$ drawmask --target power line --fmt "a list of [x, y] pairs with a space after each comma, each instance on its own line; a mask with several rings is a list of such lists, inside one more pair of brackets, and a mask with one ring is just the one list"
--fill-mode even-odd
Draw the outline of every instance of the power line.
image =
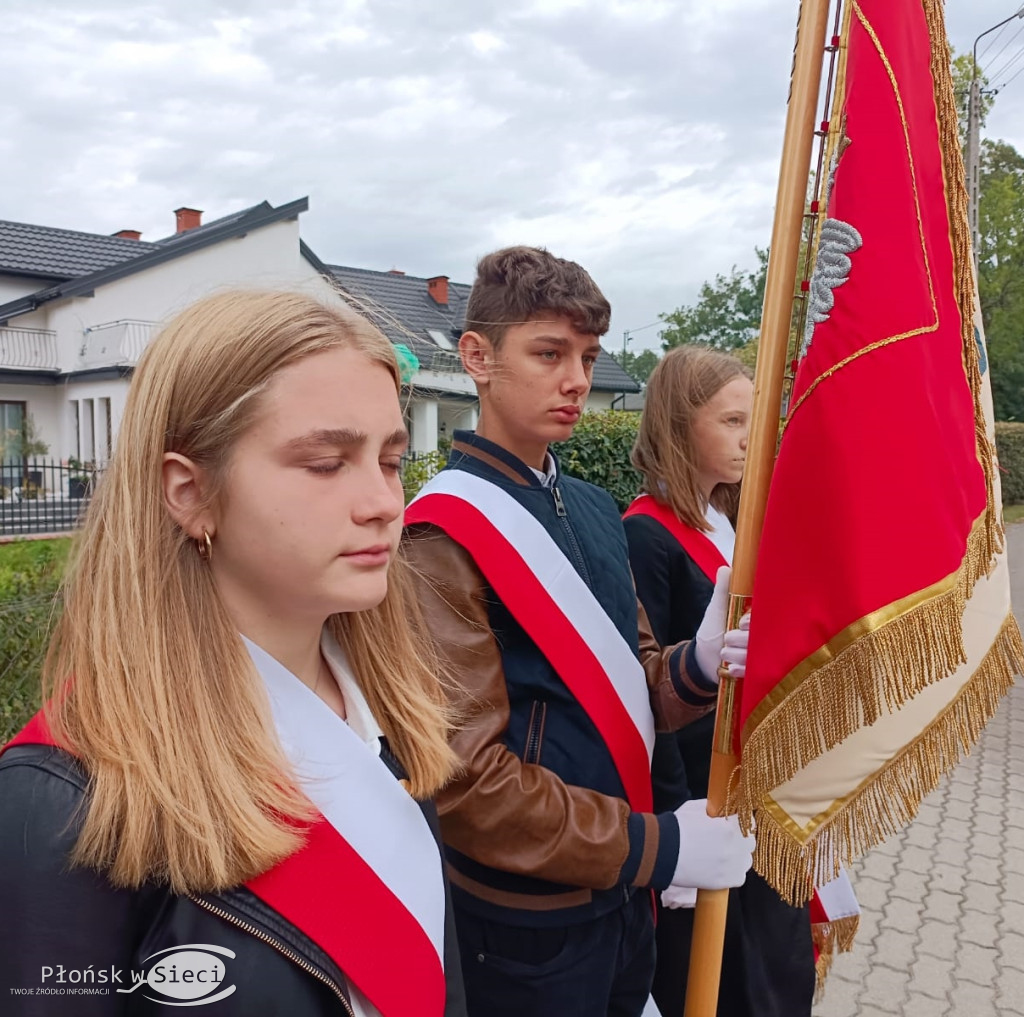
[[1008, 61], [1002, 66], [998, 72], [991, 80], [995, 81], [1004, 76], [1007, 72], [1024, 54], [1024, 47], [1022, 47], [1013, 58]]
[[651, 322], [650, 325], [641, 325], [639, 329], [629, 329], [625, 330], [631, 335], [635, 332], [643, 332], [644, 329], [652, 329], [656, 325], [665, 325], [665, 322], [659, 319], [655, 322]]
[[982, 70], [982, 74], [987, 74], [990, 67], [997, 61], [999, 57], [1024, 30], [1024, 26], [1021, 26], [1014, 34], [992, 58], [989, 62], [986, 68]]
[[995, 43], [1006, 29], [1005, 23], [985, 46], [978, 55], [979, 60]]
[[1024, 64], [1022, 67], [1017, 70], [1012, 77], [1005, 82], [1000, 88], [1004, 88], [1011, 82], [1019, 75], [1024, 71]]

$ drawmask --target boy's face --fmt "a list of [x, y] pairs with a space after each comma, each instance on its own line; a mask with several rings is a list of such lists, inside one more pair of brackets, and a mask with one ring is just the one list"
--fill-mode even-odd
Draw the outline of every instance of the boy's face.
[[577, 332], [569, 318], [540, 315], [526, 323], [510, 326], [496, 351], [488, 339], [478, 333], [466, 333], [459, 343], [467, 369], [477, 384], [482, 404], [477, 433], [514, 453], [530, 465], [541, 469], [547, 444], [568, 439], [580, 416], [591, 386], [594, 364], [601, 349], [597, 336]]

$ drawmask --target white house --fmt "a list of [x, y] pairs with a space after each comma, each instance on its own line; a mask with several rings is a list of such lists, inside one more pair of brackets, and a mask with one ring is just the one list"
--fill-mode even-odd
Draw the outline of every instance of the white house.
[[[103, 463], [109, 457], [120, 420], [131, 371], [154, 332], [175, 313], [204, 295], [233, 286], [276, 287], [305, 290], [324, 300], [346, 302], [377, 323], [392, 341], [405, 343], [419, 356], [420, 368], [413, 379], [408, 407], [414, 451], [435, 450], [439, 437], [476, 422], [476, 396], [455, 350], [469, 287], [438, 276], [428, 279], [324, 264], [300, 238], [299, 217], [309, 206], [303, 198], [275, 208], [266, 202], [203, 225], [198, 209], [176, 209], [176, 233], [154, 242], [143, 241], [137, 231], [123, 230], [113, 235], [91, 234], [0, 220], [0, 436], [25, 434], [30, 419], [34, 436], [49, 446], [51, 456]], [[604, 353], [595, 370], [594, 392], [588, 407], [609, 407], [614, 397], [639, 387]], [[17, 439], [0, 445], [0, 459], [20, 457]]]

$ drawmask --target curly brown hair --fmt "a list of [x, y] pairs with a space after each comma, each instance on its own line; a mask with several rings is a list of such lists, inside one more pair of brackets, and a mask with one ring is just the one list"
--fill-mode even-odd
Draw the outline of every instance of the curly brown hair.
[[588, 273], [577, 263], [556, 257], [543, 248], [513, 246], [490, 253], [479, 259], [476, 278], [466, 308], [465, 330], [484, 334], [495, 348], [499, 346], [508, 328], [546, 314], [569, 318], [577, 332], [600, 337], [607, 332], [610, 319], [610, 305]]

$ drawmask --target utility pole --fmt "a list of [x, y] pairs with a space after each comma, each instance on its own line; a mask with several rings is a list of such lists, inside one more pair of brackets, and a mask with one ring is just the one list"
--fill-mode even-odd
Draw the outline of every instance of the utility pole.
[[971, 241], [976, 267], [980, 251], [980, 235], [978, 210], [980, 189], [980, 131], [981, 109], [981, 89], [978, 77], [977, 48], [980, 39], [1003, 26], [1016, 18], [1024, 18], [1024, 5], [1017, 12], [983, 32], [975, 39], [972, 54], [971, 84], [969, 93], [967, 142], [965, 159], [969, 202], [968, 210]]
[[[623, 351], [621, 367], [624, 373], [628, 375], [627, 366], [627, 353], [628, 343], [631, 339], [629, 330], [624, 330], [623, 335]], [[626, 398], [627, 394], [624, 390], [621, 395], [623, 410], [626, 408]]]
[[966, 164], [969, 205], [968, 210], [972, 252], [977, 267], [980, 248], [980, 237], [978, 211], [978, 205], [980, 182], [980, 118], [981, 114], [980, 83], [977, 78], [976, 57], [972, 67], [972, 74], [968, 102], [968, 128], [965, 160]]

